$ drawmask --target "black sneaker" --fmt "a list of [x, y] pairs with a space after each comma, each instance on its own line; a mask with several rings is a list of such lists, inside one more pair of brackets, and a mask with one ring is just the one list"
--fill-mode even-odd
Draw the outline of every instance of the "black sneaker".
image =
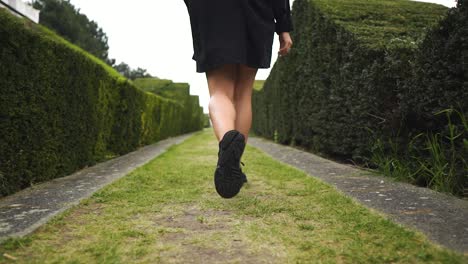
[[[240, 172], [242, 176], [243, 183], [247, 183], [248, 182], [246, 174], [243, 172], [241, 167], [239, 167]], [[219, 148], [218, 155], [218, 159], [219, 159], [222, 148]], [[240, 160], [240, 165], [241, 163], [244, 167], [246, 165], [241, 161]]]
[[[240, 168], [239, 168], [242, 175], [243, 182], [246, 183], [248, 182], [247, 178], [245, 174], [242, 170], [241, 166]], [[240, 162], [244, 167], [245, 165], [241, 160]]]
[[[247, 177], [244, 172], [243, 172], [241, 167], [240, 165], [241, 163], [244, 167], [246, 165], [241, 161], [240, 161], [239, 168], [240, 172], [242, 176], [243, 183], [244, 183], [248, 182]], [[241, 158], [245, 149], [245, 143], [242, 145], [241, 148], [241, 152], [240, 156]], [[239, 133], [239, 135], [242, 135], [242, 140], [244, 140], [244, 142], [245, 142], [245, 136], [243, 134]], [[240, 158], [238, 159], [240, 160]]]
[[244, 182], [243, 174], [240, 169], [240, 158], [245, 147], [245, 142], [244, 137], [238, 130], [231, 130], [226, 132], [219, 144], [218, 161], [214, 176], [214, 179], [216, 190], [221, 197], [226, 198], [232, 198], [238, 194]]
[[235, 165], [236, 167], [234, 168], [236, 175], [238, 172], [241, 176], [240, 177], [242, 181], [242, 183], [246, 183], [247, 182], [247, 178], [240, 165], [241, 163], [244, 167], [246, 165], [241, 161], [240, 160], [242, 156], [245, 149], [245, 138], [243, 134], [239, 132], [237, 137], [239, 138], [235, 141], [233, 141], [238, 143], [236, 155], [236, 161]]

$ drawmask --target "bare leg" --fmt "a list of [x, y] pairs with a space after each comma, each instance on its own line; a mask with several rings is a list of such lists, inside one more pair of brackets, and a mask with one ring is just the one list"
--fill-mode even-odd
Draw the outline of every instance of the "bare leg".
[[243, 64], [239, 64], [238, 67], [239, 67], [237, 79], [234, 91], [234, 103], [236, 111], [235, 129], [241, 132], [245, 137], [245, 141], [247, 144], [248, 135], [251, 127], [252, 119], [252, 107], [251, 102], [253, 85], [258, 68], [251, 68]]
[[227, 131], [235, 129], [235, 125], [236, 113], [234, 103], [233, 104], [234, 96], [235, 82], [237, 78], [237, 68], [235, 64], [226, 64], [214, 69], [206, 72], [206, 75], [210, 94], [209, 109], [209, 114], [218, 142], [222, 139], [224, 135]]

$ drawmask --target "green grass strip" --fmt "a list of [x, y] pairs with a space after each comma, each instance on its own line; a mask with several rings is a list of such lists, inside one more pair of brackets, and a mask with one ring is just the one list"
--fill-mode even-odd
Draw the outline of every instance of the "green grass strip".
[[254, 83], [253, 89], [257, 91], [259, 91], [263, 89], [263, 86], [265, 82], [265, 80], [255, 80]]
[[224, 200], [216, 194], [213, 184], [213, 173], [217, 159], [217, 142], [210, 128], [199, 132], [181, 144], [173, 146], [165, 153], [126, 176], [107, 186], [64, 213], [58, 216], [25, 238], [8, 240], [0, 246], [1, 252], [17, 258], [16, 263], [185, 263], [189, 262], [208, 263], [338, 263], [467, 263], [468, 257], [441, 248], [431, 243], [420, 233], [409, 230], [358, 204], [329, 185], [309, 176], [297, 169], [274, 160], [263, 152], [248, 145], [243, 158], [246, 165], [243, 169], [248, 176], [249, 182], [234, 199]]

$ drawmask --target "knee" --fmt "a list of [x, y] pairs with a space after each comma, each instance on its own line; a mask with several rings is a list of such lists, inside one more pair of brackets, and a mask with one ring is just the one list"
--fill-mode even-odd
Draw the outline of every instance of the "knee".
[[238, 82], [238, 84], [236, 85], [234, 94], [233, 99], [234, 103], [238, 104], [242, 103], [246, 103], [250, 101], [251, 100], [253, 87], [250, 86], [253, 86], [252, 82]]
[[234, 94], [235, 84], [232, 82], [219, 82], [211, 81], [210, 83], [209, 81], [210, 95], [210, 100], [217, 101], [221, 101], [226, 102], [226, 100], [228, 100], [232, 102], [234, 102]]
[[234, 100], [236, 101], [243, 100], [247, 100], [251, 97], [257, 69], [248, 67], [249, 66], [240, 65], [240, 68], [238, 77], [236, 81], [234, 96]]
[[209, 109], [214, 108], [218, 106], [224, 106], [228, 103], [234, 104], [235, 102], [235, 98], [233, 94], [222, 93], [220, 92], [215, 92], [217, 93], [213, 93], [210, 97], [209, 104]]

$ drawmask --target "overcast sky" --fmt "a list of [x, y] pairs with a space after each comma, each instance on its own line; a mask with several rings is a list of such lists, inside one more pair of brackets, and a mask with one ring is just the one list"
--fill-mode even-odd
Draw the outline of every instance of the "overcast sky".
[[[70, 2], [91, 20], [95, 20], [107, 35], [109, 39], [108, 43], [110, 47], [109, 56], [116, 59], [118, 63], [125, 62], [133, 68], [139, 67], [147, 69], [149, 73], [160, 78], [170, 79], [176, 82], [188, 82], [191, 86], [189, 93], [200, 96], [200, 104], [204, 107], [204, 112], [208, 113], [209, 94], [204, 73], [195, 73], [195, 62], [191, 59], [193, 54], [192, 37], [188, 12], [183, 0], [134, 0], [130, 1], [116, 0], [71, 0]], [[443, 4], [449, 7], [455, 6], [456, 0], [431, 0], [423, 2], [433, 2]], [[276, 34], [273, 48], [272, 67], [277, 57], [277, 51], [279, 47], [278, 38]], [[270, 69], [259, 69], [256, 79], [266, 79], [270, 71]]]

